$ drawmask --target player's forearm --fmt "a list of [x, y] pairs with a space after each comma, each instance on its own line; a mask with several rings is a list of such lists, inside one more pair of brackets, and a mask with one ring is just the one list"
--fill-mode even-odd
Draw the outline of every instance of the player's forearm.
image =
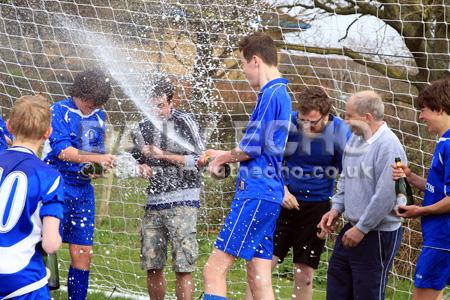
[[97, 162], [98, 159], [102, 154], [87, 152], [82, 151], [73, 147], [69, 147], [60, 152], [58, 158], [61, 160], [70, 162], [79, 163]]
[[185, 166], [186, 162], [186, 159], [184, 155], [177, 154], [167, 151], [163, 151], [162, 155], [156, 157], [157, 159], [164, 160], [177, 165], [181, 166]]
[[250, 160], [252, 158], [248, 155], [238, 147], [230, 151], [227, 151], [220, 155], [216, 158], [219, 164], [234, 163]]
[[412, 185], [419, 189], [419, 190], [424, 191], [426, 183], [426, 179], [416, 174], [411, 172], [412, 173], [408, 176], [407, 177], [407, 181]]
[[446, 195], [446, 197], [432, 205], [423, 207], [422, 208], [423, 215], [430, 215], [445, 214], [450, 213], [450, 197]]
[[58, 218], [50, 216], [43, 217], [42, 243], [42, 247], [46, 253], [51, 254], [55, 253], [60, 247], [62, 243], [60, 234], [59, 233], [59, 227], [60, 221]]
[[12, 141], [9, 137], [5, 135], [5, 139], [8, 145], [12, 145], [13, 142]]

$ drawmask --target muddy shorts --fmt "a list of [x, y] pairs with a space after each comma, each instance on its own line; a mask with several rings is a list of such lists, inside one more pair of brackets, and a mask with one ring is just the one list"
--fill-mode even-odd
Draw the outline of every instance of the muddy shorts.
[[164, 269], [167, 259], [168, 246], [170, 242], [172, 258], [172, 267], [174, 272], [193, 272], [196, 268], [196, 262], [198, 255], [198, 247], [196, 235], [197, 212], [198, 208], [186, 206], [180, 206], [161, 210], [147, 210], [142, 222], [141, 233], [141, 266], [143, 270]]

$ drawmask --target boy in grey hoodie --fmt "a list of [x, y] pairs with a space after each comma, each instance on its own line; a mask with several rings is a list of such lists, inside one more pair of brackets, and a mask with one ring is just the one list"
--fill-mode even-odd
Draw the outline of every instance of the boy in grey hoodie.
[[343, 215], [347, 223], [341, 231], [337, 239], [329, 265], [327, 276], [327, 300], [351, 299], [380, 300], [385, 299], [385, 290], [388, 274], [401, 243], [402, 233], [400, 218], [396, 216], [394, 209], [396, 202], [395, 190], [391, 167], [394, 162], [395, 157], [400, 157], [406, 163], [406, 155], [399, 140], [383, 120], [384, 112], [384, 106], [381, 97], [373, 91], [363, 91], [353, 95], [347, 102], [345, 119], [352, 129], [353, 134], [345, 147], [342, 164], [343, 168], [337, 187], [337, 192], [332, 198], [332, 209], [323, 216], [319, 225], [326, 234], [331, 233], [338, 218]]

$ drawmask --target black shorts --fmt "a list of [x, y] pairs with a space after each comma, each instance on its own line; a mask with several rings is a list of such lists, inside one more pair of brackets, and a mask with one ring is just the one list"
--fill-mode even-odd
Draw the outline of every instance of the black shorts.
[[282, 208], [278, 219], [274, 236], [274, 255], [280, 258], [280, 261], [283, 261], [291, 247], [293, 248], [293, 262], [305, 264], [315, 269], [319, 266], [320, 256], [324, 248], [325, 240], [317, 238], [317, 227], [323, 215], [330, 210], [331, 205], [330, 201], [314, 202], [303, 202], [299, 201], [299, 210], [294, 209], [290, 210]]

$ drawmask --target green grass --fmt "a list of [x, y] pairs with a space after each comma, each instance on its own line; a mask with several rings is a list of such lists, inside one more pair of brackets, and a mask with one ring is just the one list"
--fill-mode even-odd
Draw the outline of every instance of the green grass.
[[[94, 255], [90, 279], [92, 289], [101, 290], [101, 293], [90, 293], [88, 299], [107, 299], [115, 287], [117, 296], [118, 292], [129, 293], [134, 292], [146, 294], [146, 273], [139, 268], [140, 240], [139, 236], [140, 220], [143, 214], [143, 206], [146, 200], [145, 190], [146, 182], [142, 180], [114, 180], [108, 205], [104, 205], [106, 194], [104, 187], [109, 184], [106, 179], [101, 179], [96, 182], [97, 214], [94, 251]], [[212, 249], [216, 234], [216, 227], [208, 232], [208, 223], [200, 223], [198, 227], [199, 252], [198, 269], [194, 272], [195, 292], [195, 298], [199, 297], [203, 289], [202, 282], [202, 267], [205, 263]], [[291, 299], [291, 295], [293, 283], [291, 258], [287, 257], [284, 263], [279, 265], [273, 276], [274, 291], [277, 299]], [[228, 299], [243, 299], [246, 286], [245, 262], [239, 259], [229, 274], [228, 281]], [[410, 280], [390, 277], [386, 299], [398, 300], [409, 299], [412, 285]], [[326, 281], [326, 262], [331, 254], [329, 250], [323, 253], [321, 263], [314, 279], [314, 300], [325, 299]], [[212, 199], [209, 203], [214, 203], [215, 207], [208, 207], [211, 209], [201, 209], [199, 217], [200, 222], [209, 222], [211, 214], [217, 217], [221, 215], [219, 208], [230, 204], [216, 195], [208, 195]], [[66, 244], [59, 252], [60, 264], [60, 276], [63, 286], [66, 281], [69, 257]], [[168, 299], [174, 298], [174, 275], [171, 269], [171, 263], [169, 258], [165, 272], [168, 283]], [[67, 299], [67, 294], [62, 291], [58, 291], [53, 294], [53, 299]], [[332, 248], [332, 242], [328, 241], [328, 248]], [[126, 299], [118, 297], [113, 299]]]

